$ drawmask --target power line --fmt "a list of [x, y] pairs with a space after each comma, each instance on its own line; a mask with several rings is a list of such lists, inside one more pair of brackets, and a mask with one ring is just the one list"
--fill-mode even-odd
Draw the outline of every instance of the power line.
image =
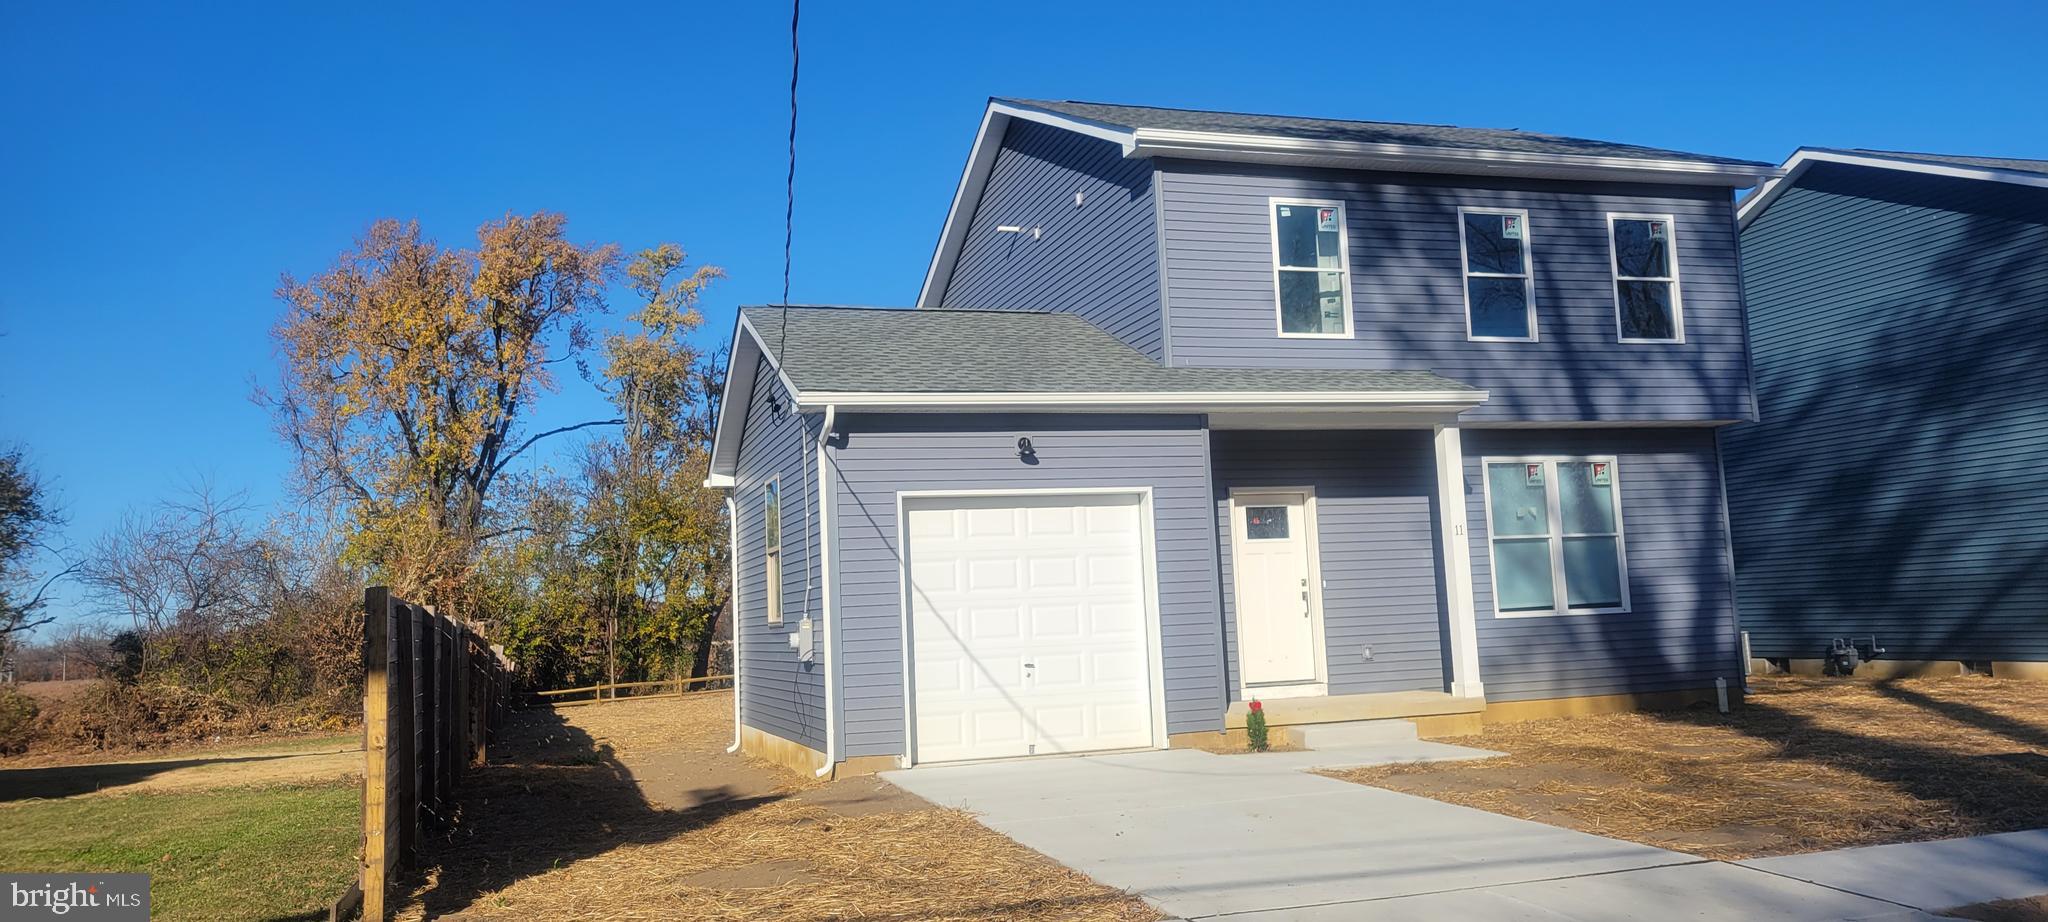
[[786, 362], [786, 348], [792, 257], [794, 198], [794, 184], [796, 172], [798, 109], [798, 81], [800, 69], [800, 55], [799, 42], [800, 0], [792, 0], [792, 13], [790, 26], [791, 58], [790, 97], [790, 120], [788, 136], [788, 162], [786, 184], [785, 244], [780, 326], [777, 361]]

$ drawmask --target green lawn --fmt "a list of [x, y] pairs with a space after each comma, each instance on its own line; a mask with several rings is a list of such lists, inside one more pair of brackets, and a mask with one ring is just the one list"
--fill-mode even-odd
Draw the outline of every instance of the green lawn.
[[327, 907], [353, 880], [359, 836], [360, 787], [350, 784], [256, 788], [229, 788], [183, 793], [90, 796], [0, 804], [0, 869], [29, 872], [80, 871], [151, 873], [153, 918], [171, 920], [323, 918]]

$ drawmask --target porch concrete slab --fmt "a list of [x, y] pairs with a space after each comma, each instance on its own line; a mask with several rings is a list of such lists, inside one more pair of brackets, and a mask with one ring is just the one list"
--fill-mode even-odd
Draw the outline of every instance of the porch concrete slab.
[[1937, 918], [1927, 913], [1879, 900], [1838, 892], [1737, 866], [1695, 859], [1693, 863], [1370, 901], [1287, 908], [1219, 917], [1228, 922], [1348, 922], [1361, 919], [1450, 919], [1498, 922], [1675, 922], [1679, 920], [1775, 920], [1779, 922], [1928, 922]]
[[1743, 865], [1792, 878], [1929, 910], [1941, 910], [1983, 902], [2021, 898], [2048, 893], [2048, 829], [1937, 841], [1886, 845], [1746, 861]]
[[[936, 803], [977, 812], [984, 824], [1107, 885], [1134, 892], [1166, 912], [1190, 918], [1386, 899], [1696, 862], [1690, 856], [1309, 774], [1300, 763], [1317, 761], [1170, 750], [1127, 754], [915, 769], [884, 774], [888, 780]], [[1329, 757], [1331, 753], [1299, 753], [1290, 756]]]

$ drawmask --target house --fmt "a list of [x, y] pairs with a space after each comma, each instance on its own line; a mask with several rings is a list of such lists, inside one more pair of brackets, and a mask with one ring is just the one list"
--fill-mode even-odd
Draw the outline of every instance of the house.
[[1742, 203], [1741, 255], [1761, 421], [1727, 429], [1723, 444], [1738, 566], [1741, 620], [1759, 664], [1817, 671], [1834, 639], [1887, 651], [1866, 669], [1883, 673], [1971, 670], [2048, 679], [2048, 495], [2037, 484], [2048, 465], [2048, 162], [1809, 147], [1786, 161], [1785, 174]]
[[1709, 700], [1742, 671], [1716, 436], [1721, 427], [1754, 418], [1736, 256], [1734, 190], [1778, 173], [1768, 164], [1524, 132], [997, 99], [988, 104], [914, 311], [778, 306], [745, 308], [738, 322], [709, 483], [730, 490], [740, 627], [736, 747], [818, 771], [1128, 748], [1241, 744], [1247, 703], [1257, 698], [1274, 725], [1336, 738], [1411, 719], [1427, 734], [1472, 729], [1480, 722]]

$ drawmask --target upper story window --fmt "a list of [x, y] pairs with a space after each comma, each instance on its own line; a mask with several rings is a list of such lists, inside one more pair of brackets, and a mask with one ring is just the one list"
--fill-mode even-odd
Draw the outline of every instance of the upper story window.
[[1609, 214], [1609, 224], [1619, 339], [1625, 343], [1683, 342], [1682, 309], [1676, 252], [1675, 223], [1669, 215]]
[[782, 509], [779, 479], [772, 479], [764, 488], [763, 500], [764, 518], [764, 570], [766, 619], [771, 624], [782, 623], [783, 576], [782, 571], [782, 539], [781, 535]]
[[1333, 338], [1347, 336], [1351, 326], [1351, 306], [1344, 205], [1340, 202], [1274, 199], [1270, 202], [1279, 335], [1286, 337], [1316, 337]]
[[1533, 341], [1537, 340], [1532, 289], [1528, 215], [1526, 211], [1497, 209], [1459, 209], [1469, 339], [1480, 341]]

